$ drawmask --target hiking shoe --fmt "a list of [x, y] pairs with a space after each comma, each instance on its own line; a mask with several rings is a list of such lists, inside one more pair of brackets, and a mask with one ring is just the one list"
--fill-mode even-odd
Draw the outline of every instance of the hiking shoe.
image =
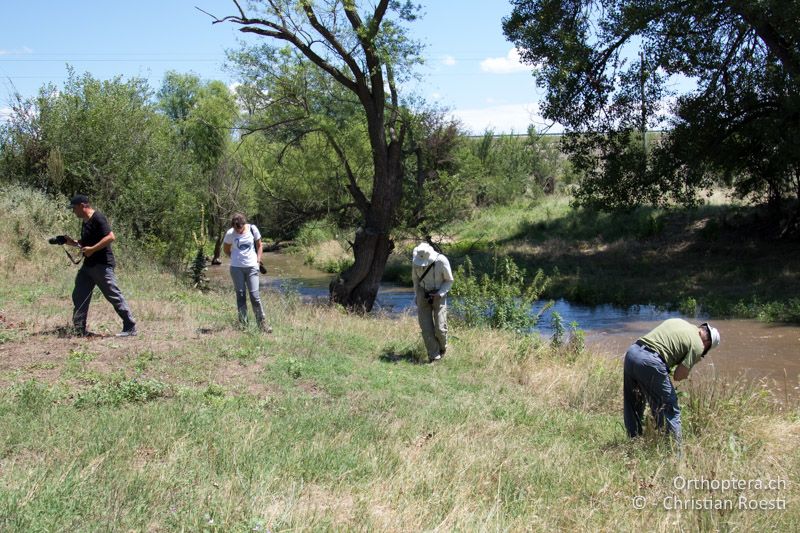
[[115, 335], [117, 337], [131, 337], [136, 336], [138, 332], [137, 331], [136, 327], [130, 327], [132, 328], [124, 329]]
[[263, 333], [270, 334], [274, 331], [272, 329], [269, 325], [263, 324], [261, 326], [260, 324], [260, 329]]

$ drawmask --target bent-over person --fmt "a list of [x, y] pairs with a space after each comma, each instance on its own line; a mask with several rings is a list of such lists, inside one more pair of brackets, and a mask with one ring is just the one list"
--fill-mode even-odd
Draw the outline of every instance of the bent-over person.
[[418, 312], [418, 318], [426, 351], [431, 362], [441, 359], [445, 355], [447, 348], [447, 313], [446, 296], [453, 283], [453, 276], [448, 259], [442, 254], [435, 251], [432, 246], [427, 243], [422, 243], [413, 249], [412, 258], [412, 279]]
[[666, 320], [632, 344], [625, 354], [624, 365], [624, 422], [628, 435], [632, 438], [642, 434], [645, 402], [649, 403], [658, 428], [663, 429], [674, 436], [676, 443], [680, 446], [682, 439], [681, 421], [677, 395], [670, 377], [670, 370], [674, 369], [673, 380], [678, 381], [685, 379], [694, 365], [711, 349], [720, 344], [720, 335], [717, 329], [706, 323], [696, 326], [684, 320], [675, 318]]

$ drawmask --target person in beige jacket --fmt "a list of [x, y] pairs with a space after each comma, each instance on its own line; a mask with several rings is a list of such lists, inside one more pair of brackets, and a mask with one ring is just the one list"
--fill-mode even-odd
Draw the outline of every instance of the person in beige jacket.
[[424, 342], [430, 362], [438, 361], [445, 355], [447, 348], [447, 315], [446, 296], [453, 283], [453, 274], [448, 260], [443, 254], [437, 253], [429, 243], [422, 243], [413, 249], [412, 258], [412, 280], [414, 288], [418, 313], [418, 319], [421, 329]]

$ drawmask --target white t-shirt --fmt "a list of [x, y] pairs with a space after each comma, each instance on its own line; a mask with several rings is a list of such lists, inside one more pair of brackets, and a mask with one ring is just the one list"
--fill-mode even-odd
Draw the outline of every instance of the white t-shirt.
[[231, 257], [230, 266], [235, 267], [258, 267], [258, 262], [255, 247], [255, 241], [260, 240], [261, 235], [257, 227], [251, 224], [246, 224], [243, 233], [239, 234], [234, 228], [230, 228], [224, 236], [223, 243], [231, 245]]

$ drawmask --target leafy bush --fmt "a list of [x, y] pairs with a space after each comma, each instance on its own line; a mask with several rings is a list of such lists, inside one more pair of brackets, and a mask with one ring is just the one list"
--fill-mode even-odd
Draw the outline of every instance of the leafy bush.
[[526, 283], [526, 273], [509, 256], [499, 260], [495, 257], [491, 276], [485, 273], [479, 276], [474, 272], [471, 260], [467, 257], [464, 263], [457, 269], [452, 293], [454, 300], [452, 304], [455, 314], [469, 326], [485, 325], [494, 328], [526, 332], [537, 325], [542, 313], [550, 306], [546, 306], [536, 314], [532, 313], [532, 306], [546, 288], [550, 281], [541, 269]]

